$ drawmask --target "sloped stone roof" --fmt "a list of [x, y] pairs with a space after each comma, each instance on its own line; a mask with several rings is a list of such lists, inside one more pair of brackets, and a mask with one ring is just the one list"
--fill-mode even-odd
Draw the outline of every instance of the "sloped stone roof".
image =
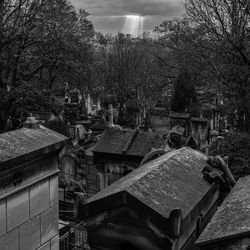
[[157, 148], [161, 147], [161, 140], [159, 136], [152, 132], [144, 132], [137, 130], [124, 130], [112, 128], [108, 128], [105, 132], [101, 138], [97, 143], [92, 152], [111, 154], [123, 155], [122, 154], [133, 156], [138, 156], [143, 157], [150, 152], [152, 148]]
[[0, 134], [0, 171], [6, 170], [6, 167], [10, 167], [21, 164], [28, 161], [33, 159], [60, 149], [65, 145], [66, 145], [69, 139], [62, 135], [44, 127], [40, 126], [40, 128], [34, 129], [23, 128], [18, 130], [12, 131], [6, 133]]
[[242, 236], [246, 235], [250, 236], [250, 176], [239, 179], [238, 181], [214, 216], [205, 229], [197, 241], [197, 245], [205, 245], [223, 241], [231, 239], [236, 239]]
[[[203, 154], [190, 148], [183, 148], [178, 150], [173, 150], [158, 158], [136, 169], [132, 172], [106, 188], [89, 199], [88, 198], [87, 203], [80, 205], [84, 207], [95, 206], [95, 202], [102, 203], [100, 209], [108, 209], [113, 205], [109, 202], [105, 202], [112, 196], [122, 193], [129, 194], [146, 206], [164, 218], [168, 218], [172, 210], [179, 208], [181, 209], [183, 218], [185, 218], [211, 188], [211, 185], [206, 182], [203, 178], [202, 170], [206, 164], [207, 157]], [[91, 213], [91, 208], [89, 212]]]

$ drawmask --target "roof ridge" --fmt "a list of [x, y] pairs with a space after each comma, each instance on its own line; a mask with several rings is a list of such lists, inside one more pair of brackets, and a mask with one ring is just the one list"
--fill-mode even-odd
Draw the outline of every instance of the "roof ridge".
[[[145, 176], [146, 176], [150, 173], [153, 168], [158, 168], [162, 165], [160, 164], [164, 162], [167, 160], [169, 160], [177, 154], [175, 153], [179, 151], [182, 149], [177, 149], [179, 150], [173, 150], [168, 152], [160, 157], [148, 162], [141, 166], [137, 168], [127, 175], [123, 177], [107, 187], [88, 199], [87, 203], [92, 201], [92, 197], [93, 198], [98, 195], [98, 196], [101, 195], [111, 189], [115, 186], [117, 186], [118, 192], [127, 191], [127, 188], [132, 185], [138, 180]], [[124, 183], [124, 179], [129, 179], [132, 175], [131, 181], [129, 184], [127, 183], [123, 185], [120, 185], [123, 181]], [[146, 172], [140, 171], [143, 169], [141, 168], [146, 168], [151, 162], [152, 166]], [[155, 166], [152, 162], [156, 163], [157, 161], [157, 166]], [[168, 155], [167, 159], [165, 158], [167, 153]], [[96, 199], [93, 200], [94, 202]]]
[[[160, 167], [162, 163], [168, 160], [169, 160], [174, 157], [179, 150], [179, 149], [177, 150], [172, 150], [168, 152], [167, 152], [159, 157], [155, 159], [153, 159], [153, 160], [146, 163], [134, 170], [133, 172], [135, 175], [135, 172], [134, 171], [141, 170], [142, 167], [147, 168], [145, 167], [154, 161], [154, 163], [157, 163], [157, 166], [153, 165], [152, 166], [151, 168], [148, 168], [148, 171], [143, 173], [143, 171], [141, 176], [140, 174], [140, 178], [136, 178], [133, 180], [134, 182], [143, 177], [147, 176], [152, 171], [156, 170]], [[167, 159], [162, 156], [166, 156], [166, 154], [170, 154], [169, 155], [167, 158]]]
[[122, 151], [123, 154], [126, 154], [132, 144], [132, 143], [135, 139], [139, 132], [139, 129], [135, 129], [132, 134], [132, 135], [128, 141], [125, 145]]

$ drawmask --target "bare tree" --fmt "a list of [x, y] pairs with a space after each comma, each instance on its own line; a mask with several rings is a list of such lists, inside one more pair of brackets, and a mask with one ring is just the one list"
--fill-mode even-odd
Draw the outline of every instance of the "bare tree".
[[73, 72], [78, 76], [86, 64], [90, 57], [90, 41], [94, 34], [93, 26], [87, 18], [88, 13], [82, 10], [78, 12], [65, 0], [4, 0], [1, 6], [1, 39], [0, 54], [1, 62], [0, 75], [2, 86], [6, 88], [9, 85], [15, 86], [20, 83], [32, 81], [39, 81], [51, 87], [57, 76], [67, 78], [68, 74]]
[[[154, 53], [154, 42], [149, 39], [133, 39], [126, 37], [120, 33], [117, 37], [113, 37], [108, 43], [104, 50], [103, 57], [104, 55], [102, 67], [98, 67], [103, 69], [103, 79], [105, 92], [112, 96], [114, 102], [118, 105], [120, 113], [120, 122], [127, 122], [133, 115], [138, 114], [143, 118], [149, 113], [160, 98], [162, 89], [168, 82], [159, 74], [159, 68], [158, 61]], [[135, 124], [135, 115], [133, 118]]]
[[205, 56], [204, 60], [209, 63], [209, 68], [216, 76], [219, 86], [228, 106], [233, 113], [237, 114], [239, 122], [239, 129], [243, 130], [245, 128], [249, 129], [249, 110], [250, 104], [249, 99], [250, 95], [249, 72], [250, 67], [249, 46], [249, 21], [248, 0], [223, 0], [219, 1], [215, 0], [188, 0], [186, 4], [187, 13], [194, 26], [199, 29], [203, 36], [203, 42], [196, 44]]

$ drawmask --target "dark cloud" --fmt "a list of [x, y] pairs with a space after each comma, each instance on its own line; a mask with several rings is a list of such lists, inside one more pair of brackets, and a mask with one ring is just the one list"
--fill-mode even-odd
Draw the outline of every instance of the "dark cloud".
[[161, 16], [171, 16], [182, 13], [184, 8], [183, 4], [183, 0], [71, 0], [76, 7], [85, 9], [93, 15], [96, 16], [109, 16], [107, 15], [117, 16], [133, 14], [144, 16], [150, 16], [154, 15]]
[[143, 16], [145, 17], [145, 22], [144, 26], [145, 30], [151, 30], [163, 20], [165, 19], [169, 19], [176, 16], [181, 16], [184, 12], [184, 0], [71, 0], [74, 6], [84, 9], [91, 14], [91, 19], [95, 25], [95, 29], [105, 32], [111, 32], [113, 33], [122, 30], [123, 23], [126, 22], [124, 16], [133, 14]]

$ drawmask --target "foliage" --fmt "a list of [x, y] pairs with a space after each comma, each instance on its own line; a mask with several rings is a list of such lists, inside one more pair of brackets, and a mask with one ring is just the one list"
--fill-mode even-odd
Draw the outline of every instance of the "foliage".
[[186, 4], [187, 14], [194, 28], [198, 31], [201, 38], [196, 45], [197, 56], [201, 59], [201, 65], [209, 71], [210, 76], [214, 75], [214, 82], [217, 88], [223, 95], [226, 114], [233, 116], [234, 120], [238, 120], [238, 130], [249, 129], [249, 110], [250, 106], [249, 97], [250, 93], [249, 74], [250, 61], [249, 52], [249, 19], [250, 15], [247, 0], [218, 1], [210, 0], [203, 0], [199, 1], [193, 0], [189, 0]]
[[[211, 0], [188, 0], [186, 3], [186, 16], [165, 21], [155, 29], [160, 33], [159, 50], [158, 57], [163, 66], [163, 70], [176, 78], [180, 73], [183, 68], [190, 72], [193, 83], [196, 89], [201, 91], [203, 94], [200, 99], [200, 108], [210, 106], [211, 109], [220, 109], [223, 115], [230, 116], [234, 122], [238, 124], [238, 129], [241, 131], [248, 129], [250, 125], [249, 120], [250, 99], [249, 68], [250, 64], [249, 49], [249, 20], [250, 14], [248, 0], [217, 1]], [[216, 100], [217, 95], [221, 95], [223, 101], [222, 106], [218, 107]]]
[[[197, 44], [201, 42], [202, 37], [198, 29], [191, 24], [190, 20], [186, 17], [176, 18], [170, 20], [164, 21], [154, 30], [160, 34], [160, 38], [158, 44], [158, 49], [157, 56], [161, 69], [161, 74], [168, 79], [172, 87], [169, 91], [171, 94], [171, 107], [173, 111], [182, 112], [186, 109], [191, 112], [200, 113], [193, 108], [199, 105], [200, 109], [206, 102], [211, 102], [208, 98], [203, 96], [201, 97], [196, 93], [199, 88], [206, 88], [205, 94], [214, 89], [209, 85], [214, 82], [214, 78], [208, 74], [205, 66], [200, 62], [204, 61], [200, 55], [200, 52], [197, 48]], [[194, 105], [191, 104], [195, 101]]]
[[135, 39], [127, 37], [122, 34], [119, 34], [115, 37], [107, 37], [106, 43], [99, 49], [98, 66], [96, 70], [99, 74], [96, 82], [100, 82], [102, 89], [105, 94], [113, 99], [113, 103], [119, 108], [119, 120], [120, 124], [134, 126], [136, 122], [136, 114], [139, 113], [143, 118], [151, 110], [161, 95], [163, 87], [169, 83], [159, 74], [159, 68], [158, 63], [154, 54], [154, 49], [155, 45], [153, 41], [148, 38], [142, 39], [139, 38]]
[[165, 70], [173, 74], [169, 76], [175, 78], [178, 74], [180, 69], [185, 69], [191, 72], [191, 71], [196, 72], [195, 67], [196, 60], [194, 52], [195, 48], [194, 49], [192, 45], [192, 41], [198, 40], [197, 32], [191, 25], [187, 18], [183, 17], [184, 18], [176, 18], [169, 20], [165, 21], [157, 27], [154, 30], [160, 34], [159, 47], [158, 46], [159, 52], [157, 55]]
[[[62, 89], [64, 82], [69, 82], [71, 85], [81, 87], [88, 84], [90, 78], [93, 49], [92, 48], [92, 41], [94, 34], [93, 24], [88, 19], [88, 13], [83, 10], [78, 11], [72, 6], [68, 0], [6, 0], [0, 2], [0, 99], [0, 130], [4, 130], [6, 122], [8, 116], [11, 115], [15, 121], [22, 118], [22, 114], [35, 111], [50, 111], [55, 104], [51, 99], [50, 94], [58, 89]], [[50, 90], [46, 94], [44, 90]]]
[[88, 69], [88, 64], [91, 57], [91, 47], [90, 43], [94, 33], [92, 24], [87, 18], [88, 14], [83, 9], [77, 12], [71, 4], [66, 0], [22, 0], [18, 1], [12, 0], [1, 1], [0, 8], [1, 13], [0, 26], [0, 58], [1, 62], [0, 73], [0, 86], [3, 88], [10, 86], [16, 87], [29, 82], [40, 84], [44, 88], [48, 88], [52, 89], [53, 85], [56, 81], [65, 81], [69, 80], [76, 84], [83, 80], [87, 81]]
[[189, 113], [190, 109], [190, 106], [191, 102], [195, 102], [196, 100], [196, 95], [195, 88], [193, 85], [192, 80], [190, 75], [187, 71], [183, 70], [179, 75], [176, 81], [174, 88], [174, 92], [171, 104], [172, 108], [173, 111], [181, 113], [187, 110]]
[[53, 100], [53, 96], [46, 92], [39, 91], [38, 89], [33, 89], [29, 86], [25, 87], [22, 86], [22, 88], [16, 88], [9, 92], [3, 89], [0, 89], [0, 106], [5, 108], [1, 108], [0, 113], [0, 131], [4, 131], [6, 127], [6, 122], [9, 116], [12, 118], [13, 126], [12, 130], [19, 127], [21, 122], [25, 121], [26, 117], [31, 113], [36, 112], [47, 112], [51, 111], [55, 112], [59, 110], [60, 106]]
[[233, 175], [237, 178], [239, 178], [250, 174], [250, 138], [249, 134], [239, 133], [230, 133], [224, 138], [226, 139], [218, 139], [214, 142], [211, 145], [209, 151], [209, 155], [214, 156], [219, 155], [223, 156], [221, 157], [228, 156], [229, 158], [229, 167], [232, 172]]

